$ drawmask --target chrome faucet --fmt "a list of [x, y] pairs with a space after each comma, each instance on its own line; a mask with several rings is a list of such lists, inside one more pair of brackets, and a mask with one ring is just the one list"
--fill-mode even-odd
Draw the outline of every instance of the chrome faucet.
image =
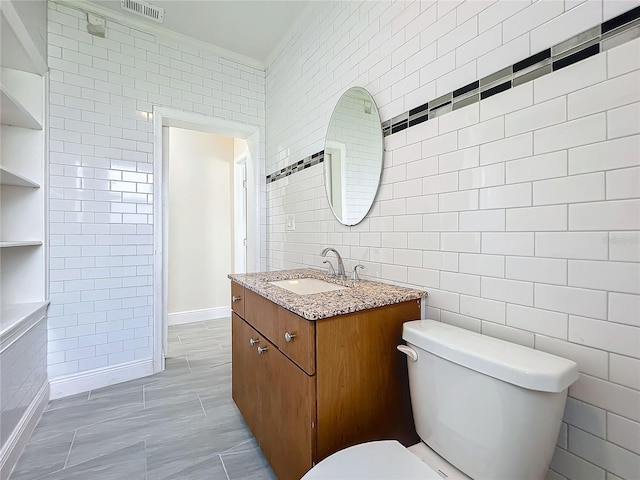
[[336, 279], [346, 280], [346, 275], [344, 265], [341, 257], [337, 250], [330, 247], [326, 247], [322, 252], [322, 257], [326, 257], [327, 253], [331, 251], [336, 254], [337, 260], [337, 272]]

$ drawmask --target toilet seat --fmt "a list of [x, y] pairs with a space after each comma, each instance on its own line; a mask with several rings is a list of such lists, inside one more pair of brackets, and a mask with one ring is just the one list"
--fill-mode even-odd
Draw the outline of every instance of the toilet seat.
[[410, 480], [442, 480], [442, 477], [396, 440], [385, 440], [359, 444], [345, 449], [335, 453], [321, 461], [304, 475], [301, 480], [393, 480], [397, 479]]

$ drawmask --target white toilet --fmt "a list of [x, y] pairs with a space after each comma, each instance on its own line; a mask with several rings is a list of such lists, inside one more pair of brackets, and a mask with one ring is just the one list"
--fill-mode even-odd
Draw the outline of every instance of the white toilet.
[[408, 448], [393, 440], [376, 441], [352, 446], [329, 456], [311, 469], [301, 480], [355, 480], [466, 479], [485, 480], [544, 479], [553, 454], [562, 418], [568, 387], [579, 378], [577, 366], [573, 361], [431, 320], [404, 323], [403, 338], [408, 343], [397, 348], [407, 355], [410, 390], [415, 425], [422, 442]]

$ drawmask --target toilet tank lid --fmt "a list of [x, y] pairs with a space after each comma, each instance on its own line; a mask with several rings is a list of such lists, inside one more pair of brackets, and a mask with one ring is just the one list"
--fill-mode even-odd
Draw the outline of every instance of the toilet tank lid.
[[575, 362], [557, 356], [432, 320], [407, 321], [403, 326], [403, 339], [419, 348], [452, 362], [484, 374], [527, 389], [548, 392], [562, 392], [578, 379], [578, 368]]

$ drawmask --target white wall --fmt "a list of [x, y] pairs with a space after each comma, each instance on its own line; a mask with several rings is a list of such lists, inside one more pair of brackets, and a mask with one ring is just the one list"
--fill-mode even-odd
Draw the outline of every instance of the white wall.
[[226, 276], [233, 270], [233, 230], [232, 226], [234, 138], [171, 127], [169, 131], [169, 266], [168, 315], [202, 310], [223, 309], [229, 306], [229, 281]]
[[[86, 32], [86, 13], [49, 1], [50, 128], [50, 179], [51, 307], [49, 311], [48, 369], [51, 380], [59, 379], [56, 395], [65, 394], [64, 380], [82, 377], [81, 372], [151, 361], [153, 350], [153, 194], [154, 188], [152, 106], [163, 106], [258, 126], [264, 129], [264, 71], [236, 63], [208, 50], [158, 34], [152, 34], [107, 20], [106, 39], [93, 36]], [[81, 388], [83, 383], [79, 381], [74, 388]]]
[[[370, 215], [355, 228], [337, 224], [326, 201], [321, 166], [315, 166], [267, 185], [269, 269], [320, 266], [322, 247], [337, 247], [349, 268], [358, 262], [366, 265], [363, 275], [426, 289], [429, 293], [425, 316], [564, 356], [578, 362], [581, 379], [572, 387], [549, 478], [636, 478], [640, 469], [640, 129], [640, 40], [635, 40], [537, 80], [387, 137], [382, 183]], [[325, 133], [332, 107], [345, 89], [354, 85], [367, 87], [380, 107], [383, 121], [525, 58], [634, 7], [638, 2], [591, 1], [581, 2], [544, 1], [388, 2], [333, 2], [312, 5], [309, 17], [299, 24], [282, 52], [267, 69], [267, 174], [323, 149]], [[285, 215], [295, 212], [296, 232], [285, 231]]]

